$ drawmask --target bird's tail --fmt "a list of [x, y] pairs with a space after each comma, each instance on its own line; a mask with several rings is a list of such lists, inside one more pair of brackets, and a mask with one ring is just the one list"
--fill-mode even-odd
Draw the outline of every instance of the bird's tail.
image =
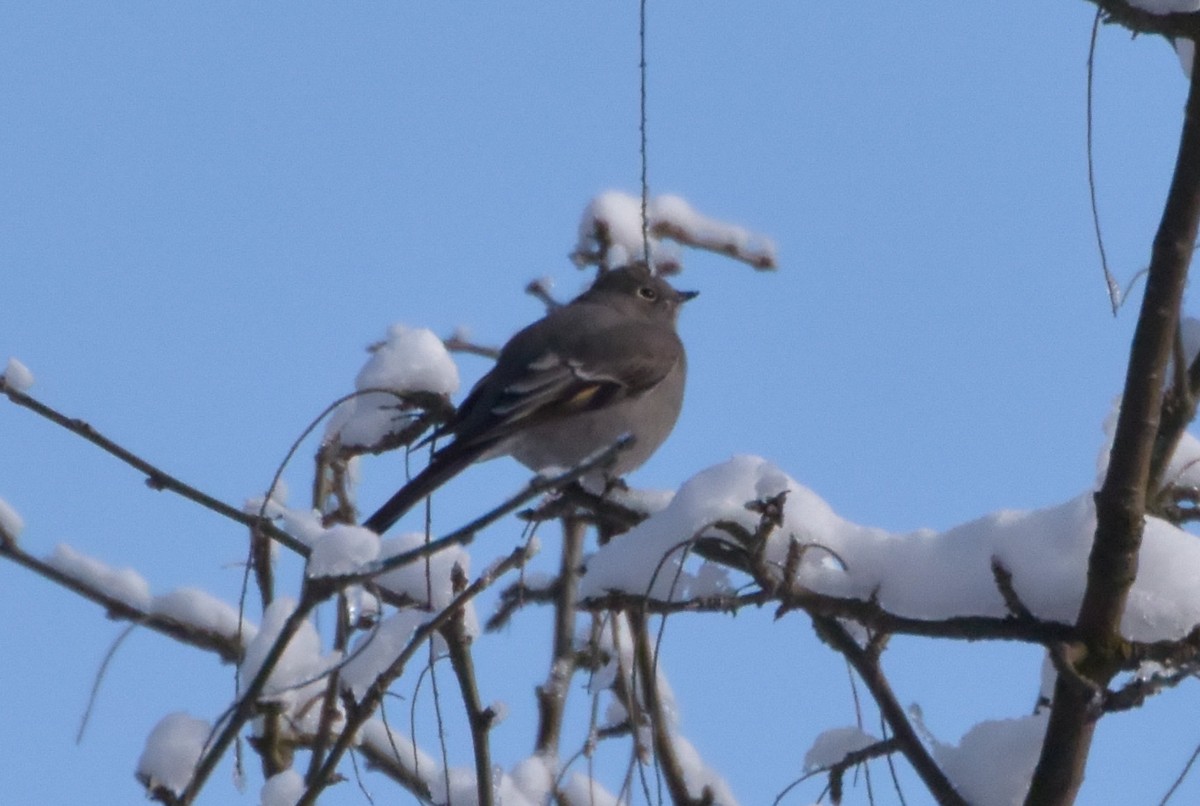
[[363, 522], [363, 526], [381, 535], [414, 506], [482, 455], [488, 446], [462, 446], [452, 443], [435, 454], [428, 465], [402, 487], [374, 513]]

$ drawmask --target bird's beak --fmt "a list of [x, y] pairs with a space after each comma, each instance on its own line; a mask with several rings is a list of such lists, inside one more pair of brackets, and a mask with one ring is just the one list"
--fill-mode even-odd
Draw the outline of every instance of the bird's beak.
[[691, 300], [698, 296], [700, 292], [695, 290], [689, 291], [677, 291], [678, 302], [683, 303]]

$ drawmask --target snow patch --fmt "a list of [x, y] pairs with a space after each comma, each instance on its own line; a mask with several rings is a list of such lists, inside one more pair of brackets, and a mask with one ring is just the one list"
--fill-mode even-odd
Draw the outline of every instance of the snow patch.
[[152, 729], [137, 765], [137, 776], [150, 791], [163, 787], [178, 796], [190, 781], [212, 729], [207, 721], [195, 718], [186, 713], [176, 712], [166, 716]]
[[860, 751], [879, 742], [877, 738], [854, 726], [827, 729], [815, 739], [805, 756], [803, 770], [807, 773], [817, 770], [829, 768], [843, 761], [847, 755]]
[[368, 529], [355, 525], [338, 524], [327, 529], [316, 541], [306, 567], [306, 575], [311, 578], [343, 576], [361, 571], [365, 565], [375, 560], [380, 551], [380, 541], [378, 535]]
[[946, 745], [933, 741], [932, 752], [934, 757], [959, 793], [970, 803], [980, 806], [1016, 806], [1024, 802], [1040, 752], [1048, 718], [1048, 713], [1013, 719], [984, 721], [972, 727], [963, 737], [957, 746]]
[[[798, 570], [798, 583], [821, 594], [862, 599], [876, 595], [881, 606], [898, 615], [932, 620], [971, 615], [1003, 617], [1008, 614], [992, 572], [993, 557], [1012, 573], [1014, 588], [1025, 605], [1039, 618], [1072, 623], [1081, 601], [1096, 515], [1090, 491], [1059, 505], [1032, 511], [1001, 511], [939, 533], [928, 529], [902, 534], [856, 524], [839, 517], [825, 501], [762, 458], [743, 455], [701, 472], [686, 482], [666, 508], [600, 549], [590, 558], [580, 587], [583, 597], [598, 597], [610, 590], [680, 600], [708, 592], [702, 576], [682, 566], [680, 545], [695, 535], [728, 537], [708, 525], [722, 519], [752, 531], [759, 519], [745, 504], [787, 489], [783, 526], [772, 533], [765, 552], [767, 562], [778, 569], [785, 566], [791, 540], [824, 548], [807, 552]], [[1164, 520], [1146, 518], [1139, 570], [1122, 623], [1122, 634], [1135, 641], [1178, 640], [1200, 622], [1200, 541]]]
[[270, 777], [264, 784], [261, 791], [260, 800], [261, 806], [294, 806], [303, 795], [306, 789], [303, 777], [299, 772], [290, 768]]
[[143, 577], [131, 568], [115, 569], [98, 560], [78, 552], [64, 544], [59, 544], [45, 562], [51, 567], [110, 598], [141, 611], [148, 611], [152, 600], [149, 585]]
[[[389, 330], [385, 340], [371, 348], [371, 356], [356, 378], [355, 390], [386, 389], [399, 393], [430, 392], [448, 397], [458, 390], [460, 383], [458, 369], [442, 341], [431, 330], [395, 324]], [[341, 404], [331, 418], [326, 430], [326, 441], [336, 440], [348, 447], [366, 447], [380, 444], [390, 433], [408, 423], [408, 417], [401, 409], [401, 402], [396, 396], [383, 392], [370, 392], [356, 397]]]
[[27, 391], [34, 385], [34, 377], [32, 373], [24, 364], [14, 357], [10, 357], [7, 362], [3, 377], [6, 385], [16, 391], [22, 393]]
[[0, 499], [0, 529], [7, 538], [15, 541], [23, 530], [25, 525], [23, 519], [16, 510], [3, 499]]

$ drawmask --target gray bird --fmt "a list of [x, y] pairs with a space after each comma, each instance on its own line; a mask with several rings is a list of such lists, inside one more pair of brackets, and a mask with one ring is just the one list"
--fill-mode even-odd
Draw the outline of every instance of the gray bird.
[[635, 437], [633, 445], [619, 454], [609, 474], [616, 478], [642, 465], [670, 434], [681, 410], [686, 374], [685, 350], [675, 328], [679, 307], [699, 292], [679, 291], [641, 266], [605, 271], [586, 292], [515, 334], [503, 347], [493, 368], [477, 382], [449, 422], [435, 431], [434, 437], [452, 436], [454, 441], [435, 452], [429, 464], [365, 521], [363, 525], [381, 535], [417, 503], [472, 462], [509, 454], [532, 470], [573, 466], [628, 433]]

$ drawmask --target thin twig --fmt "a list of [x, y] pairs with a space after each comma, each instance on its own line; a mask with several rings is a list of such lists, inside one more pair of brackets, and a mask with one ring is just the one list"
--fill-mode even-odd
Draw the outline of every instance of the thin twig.
[[87, 726], [108, 668], [118, 649], [124, 641], [139, 625], [133, 622], [125, 628], [112, 643], [106, 653], [96, 673], [86, 706], [76, 735], [76, 745], [81, 743]]
[[877, 657], [861, 648], [843, 625], [833, 618], [813, 617], [813, 623], [819, 636], [846, 657], [858, 673], [883, 713], [902, 752], [938, 803], [944, 806], [967, 806], [967, 802], [958, 793], [924, 746], [882, 672]]
[[1102, 11], [1098, 6], [1092, 26], [1087, 62], [1086, 101], [1086, 160], [1092, 215], [1096, 240], [1104, 278], [1114, 316], [1116, 316], [1122, 300], [1118, 284], [1109, 268], [1099, 217], [1094, 167], [1093, 148], [1093, 114], [1095, 54], [1099, 28], [1102, 16]]
[[104, 436], [83, 420], [70, 418], [30, 396], [7, 385], [0, 374], [0, 392], [14, 403], [35, 413], [94, 444], [146, 476], [146, 483], [151, 489], [171, 491], [229, 519], [251, 528], [258, 528], [282, 545], [303, 556], [307, 556], [310, 550], [306, 545], [270, 522], [244, 512], [209, 495], [169, 474]]

